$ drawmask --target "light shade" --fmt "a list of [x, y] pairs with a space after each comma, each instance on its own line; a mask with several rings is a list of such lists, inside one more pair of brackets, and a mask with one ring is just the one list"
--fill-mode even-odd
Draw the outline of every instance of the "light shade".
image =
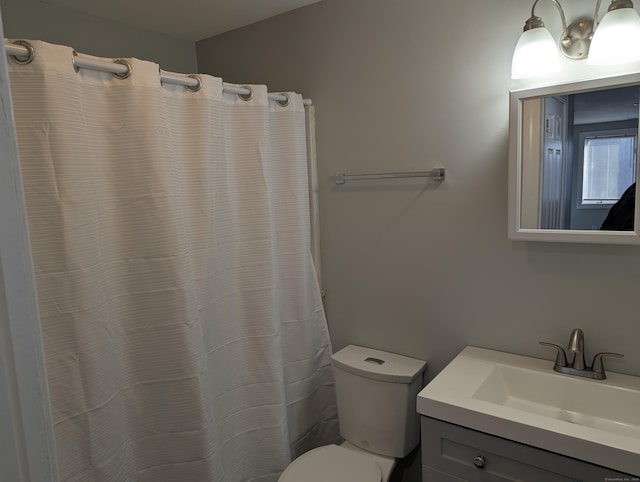
[[636, 61], [640, 60], [640, 15], [632, 8], [620, 8], [608, 12], [596, 28], [589, 51], [587, 63], [594, 65], [610, 65]]
[[512, 63], [512, 79], [519, 79], [541, 76], [549, 74], [559, 69], [559, 51], [549, 31], [543, 27], [538, 27], [523, 32], [518, 41], [514, 53]]

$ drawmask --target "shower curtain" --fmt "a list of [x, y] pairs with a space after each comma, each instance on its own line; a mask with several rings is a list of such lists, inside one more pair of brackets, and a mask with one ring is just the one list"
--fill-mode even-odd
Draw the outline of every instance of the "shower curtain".
[[251, 86], [253, 97], [248, 100], [222, 92], [222, 79], [203, 75], [200, 91], [160, 83], [158, 64], [128, 58], [133, 74], [125, 79], [87, 69], [74, 70], [71, 48], [33, 41], [37, 56], [28, 66], [9, 61], [12, 90], [53, 417], [60, 479], [64, 481], [274, 481], [291, 459], [310, 448], [337, 440], [337, 418], [330, 360], [331, 348], [310, 247], [305, 113], [301, 97], [290, 92], [287, 106], [268, 100], [265, 86]]

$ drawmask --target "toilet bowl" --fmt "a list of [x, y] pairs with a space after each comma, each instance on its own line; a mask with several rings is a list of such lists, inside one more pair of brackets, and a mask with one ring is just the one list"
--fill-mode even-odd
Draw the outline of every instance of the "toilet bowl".
[[394, 458], [382, 456], [363, 451], [345, 441], [343, 445], [326, 445], [312, 450], [299, 457], [285, 469], [278, 482], [387, 482], [396, 462]]
[[415, 409], [416, 397], [422, 386], [422, 374], [426, 365], [424, 361], [353, 345], [351, 345], [332, 355], [335, 377], [340, 432], [346, 441], [341, 445], [327, 445], [313, 449], [294, 460], [280, 476], [279, 482], [388, 482], [397, 459], [405, 456], [418, 444], [420, 427], [418, 414]]

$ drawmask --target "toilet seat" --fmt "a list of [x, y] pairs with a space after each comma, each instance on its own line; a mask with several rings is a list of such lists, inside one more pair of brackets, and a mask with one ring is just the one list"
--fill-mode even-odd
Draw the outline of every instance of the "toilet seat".
[[282, 474], [278, 482], [381, 482], [382, 476], [380, 466], [370, 457], [336, 445], [327, 445], [312, 450], [299, 457], [290, 464]]

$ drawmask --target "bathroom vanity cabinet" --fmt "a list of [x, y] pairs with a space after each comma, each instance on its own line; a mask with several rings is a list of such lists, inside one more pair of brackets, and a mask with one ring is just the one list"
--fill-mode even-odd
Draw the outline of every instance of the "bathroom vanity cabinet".
[[421, 416], [422, 464], [422, 482], [499, 481], [563, 482], [574, 481], [596, 482], [612, 481], [629, 482], [640, 481], [640, 477], [622, 473], [583, 461], [550, 452], [428, 417]]

